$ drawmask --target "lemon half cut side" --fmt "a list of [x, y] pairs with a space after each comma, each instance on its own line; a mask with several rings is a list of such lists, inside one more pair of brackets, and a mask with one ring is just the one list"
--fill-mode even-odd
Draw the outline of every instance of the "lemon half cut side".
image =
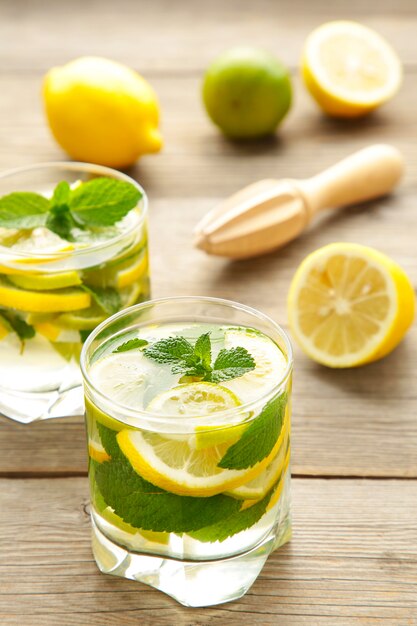
[[312, 32], [306, 40], [302, 61], [302, 74], [306, 85], [311, 94], [324, 111], [330, 115], [338, 117], [355, 117], [367, 114], [391, 98], [399, 89], [402, 78], [402, 68], [400, 60], [392, 48], [378, 33], [359, 23], [351, 21], [334, 21], [323, 24]]
[[415, 297], [412, 284], [403, 269], [388, 257], [378, 251], [363, 245], [348, 243], [334, 243], [313, 252], [301, 263], [291, 283], [288, 300], [288, 314], [292, 334], [305, 352], [315, 361], [331, 367], [354, 367], [377, 360], [388, 354], [399, 344], [413, 321], [415, 308]]

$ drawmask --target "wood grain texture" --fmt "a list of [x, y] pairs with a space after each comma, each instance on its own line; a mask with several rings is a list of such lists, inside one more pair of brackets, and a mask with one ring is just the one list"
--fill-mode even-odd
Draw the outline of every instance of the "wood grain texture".
[[[160, 155], [146, 157], [129, 171], [143, 184], [150, 196], [150, 236], [153, 295], [159, 297], [174, 295], [209, 295], [232, 299], [257, 307], [286, 327], [286, 296], [293, 272], [306, 254], [332, 241], [353, 241], [373, 246], [390, 255], [402, 265], [417, 286], [415, 192], [417, 185], [417, 149], [410, 130], [415, 128], [414, 75], [406, 76], [403, 94], [374, 117], [348, 125], [326, 120], [319, 115], [298, 82], [294, 111], [283, 128], [280, 138], [247, 144], [231, 143], [220, 137], [206, 119], [198, 98], [198, 80], [194, 78], [158, 78], [156, 85], [165, 112], [164, 127], [166, 147]], [[417, 332], [415, 324], [406, 340], [392, 355], [380, 362], [358, 370], [334, 371], [315, 365], [295, 347], [293, 468], [296, 474], [366, 476], [417, 476], [417, 436], [415, 383]], [[403, 183], [395, 194], [383, 199], [339, 212], [327, 212], [318, 217], [318, 222], [298, 240], [276, 253], [251, 261], [233, 262], [209, 256], [192, 248], [192, 230], [199, 219], [221, 198], [258, 178], [270, 176], [308, 176], [370, 142], [390, 141], [403, 151], [407, 164], [407, 172]], [[51, 472], [57, 473], [86, 472], [83, 420], [72, 418], [23, 428], [0, 419], [0, 474]], [[55, 160], [63, 157], [49, 136], [43, 120], [38, 93], [41, 74], [23, 80], [18, 76], [0, 76], [0, 137], [0, 168], [26, 164], [38, 160]], [[34, 106], [16, 107], [25, 90]]]
[[[375, 246], [401, 263], [417, 286], [416, 235], [417, 146], [416, 142], [417, 14], [415, 0], [339, 0], [333, 2], [297, 0], [212, 0], [203, 4], [194, 0], [101, 0], [58, 2], [51, 0], [1, 0], [0, 13], [0, 170], [33, 163], [67, 158], [51, 139], [44, 120], [40, 95], [42, 77], [49, 68], [85, 54], [98, 54], [129, 64], [148, 78], [160, 97], [165, 148], [161, 154], [144, 158], [128, 171], [143, 184], [150, 197], [151, 258], [154, 296], [207, 294], [234, 299], [261, 309], [286, 327], [286, 295], [294, 270], [307, 253], [331, 241], [353, 241]], [[292, 470], [298, 477], [293, 482], [294, 540], [271, 557], [249, 594], [238, 602], [209, 609], [186, 610], [161, 593], [137, 583], [100, 575], [91, 556], [86, 477], [86, 457], [83, 419], [79, 417], [21, 426], [0, 417], [0, 475], [14, 477], [0, 479], [0, 624], [7, 626], [217, 626], [277, 626], [417, 626], [417, 394], [415, 385], [417, 329], [415, 324], [404, 342], [388, 359], [357, 370], [333, 371], [314, 364], [295, 347], [294, 408], [292, 435]], [[265, 177], [307, 177], [358, 149], [375, 142], [394, 143], [404, 154], [408, 170], [399, 191], [387, 198], [338, 213], [327, 212], [301, 239], [268, 257], [237, 263], [209, 257], [191, 247], [192, 227], [215, 203], [249, 183]], [[405, 65], [404, 84], [398, 96], [370, 118], [351, 122], [332, 121], [322, 116], [299, 81], [298, 68], [301, 47], [308, 32], [324, 20], [355, 18], [374, 28], [391, 41]], [[265, 47], [276, 53], [291, 69], [295, 92], [294, 105], [276, 137], [248, 143], [226, 141], [207, 120], [200, 98], [202, 72], [212, 58], [226, 48], [244, 43]]]
[[417, 525], [417, 483], [413, 481], [295, 479], [293, 483], [294, 536], [291, 543], [272, 555], [248, 595], [238, 602], [208, 609], [184, 609], [169, 598], [140, 584], [100, 574], [93, 563], [90, 548], [87, 483], [86, 478], [0, 480], [0, 623], [9, 626], [76, 626], [173, 625], [184, 626], [214, 624], [225, 624], [229, 626], [261, 624], [288, 626], [351, 626], [373, 624], [404, 626], [417, 624]]

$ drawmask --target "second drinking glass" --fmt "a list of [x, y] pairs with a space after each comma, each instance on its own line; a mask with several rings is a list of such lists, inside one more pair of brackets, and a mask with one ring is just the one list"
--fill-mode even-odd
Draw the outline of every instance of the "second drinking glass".
[[142, 188], [126, 175], [104, 167], [78, 163], [49, 163], [7, 172], [0, 177], [0, 413], [23, 423], [49, 418], [84, 413], [79, 360], [82, 344], [92, 330], [107, 317], [121, 309], [150, 298], [147, 244], [147, 198]]

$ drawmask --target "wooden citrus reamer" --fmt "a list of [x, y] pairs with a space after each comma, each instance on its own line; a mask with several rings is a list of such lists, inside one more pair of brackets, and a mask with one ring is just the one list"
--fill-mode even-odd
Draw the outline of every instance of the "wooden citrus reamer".
[[281, 180], [266, 179], [250, 185], [233, 195], [209, 212], [198, 224], [195, 231], [195, 246], [210, 254], [239, 259], [262, 255], [280, 247], [299, 236], [317, 213], [323, 209], [341, 207], [366, 201], [390, 192], [400, 179], [404, 168], [404, 161], [398, 150], [389, 145], [379, 144], [360, 150], [317, 175], [311, 178], [302, 180], [285, 179]]

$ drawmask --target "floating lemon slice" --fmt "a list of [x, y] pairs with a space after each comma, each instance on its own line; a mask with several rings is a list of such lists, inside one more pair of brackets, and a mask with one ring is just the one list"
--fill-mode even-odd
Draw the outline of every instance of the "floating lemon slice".
[[91, 302], [91, 298], [89, 294], [79, 289], [66, 289], [59, 292], [49, 291], [44, 292], [24, 290], [13, 286], [7, 283], [4, 279], [0, 279], [0, 306], [30, 312], [42, 312], [46, 313], [76, 310], [90, 307]]
[[[160, 394], [154, 398], [147, 408], [151, 412], [163, 415], [190, 416], [207, 416], [213, 413], [233, 409], [241, 404], [239, 398], [231, 391], [220, 385], [207, 382], [196, 382], [180, 385]], [[247, 426], [246, 424], [238, 424], [233, 426], [223, 425], [195, 427], [195, 436], [191, 435], [189, 439], [189, 445], [197, 450], [227, 442], [231, 443], [237, 441]]]
[[153, 362], [148, 359], [138, 350], [129, 352], [113, 353], [108, 355], [94, 363], [90, 371], [90, 376], [95, 386], [113, 400], [128, 407], [135, 408], [143, 406], [143, 397], [146, 390], [151, 384], [153, 379], [158, 373], [158, 368]]
[[[161, 488], [176, 494], [203, 497], [209, 497], [235, 488], [257, 477], [270, 463], [278, 451], [277, 444], [267, 457], [253, 466], [243, 470], [231, 470], [218, 467], [219, 462], [235, 439], [202, 449], [196, 449], [193, 435], [185, 440], [183, 435], [177, 438], [138, 430], [122, 430], [117, 436], [119, 446], [135, 470], [145, 479]], [[217, 401], [224, 411], [225, 398], [230, 402], [228, 393], [221, 386], [210, 383], [191, 383], [171, 390], [172, 399], [163, 401], [164, 406], [169, 405], [170, 414], [182, 416], [215, 413], [216, 395]], [[153, 405], [158, 404], [155, 398]]]
[[[34, 229], [24, 236], [21, 236], [18, 241], [8, 249], [10, 253], [16, 252], [18, 255], [14, 258], [9, 258], [10, 262], [19, 264], [41, 264], [55, 261], [66, 255], [66, 253], [70, 254], [76, 247], [72, 244], [62, 239], [57, 235], [45, 227], [40, 227]], [[31, 252], [35, 253], [34, 257], [29, 256]]]
[[12, 283], [21, 288], [31, 290], [52, 290], [81, 285], [82, 282], [77, 272], [73, 271], [68, 272], [44, 274], [27, 274], [9, 275], [8, 278]]
[[373, 249], [362, 245], [346, 243], [336, 243], [321, 248], [310, 255], [303, 261], [292, 280], [288, 300], [289, 319], [292, 332], [302, 348], [310, 357], [318, 362], [331, 367], [351, 367], [377, 360], [390, 353], [402, 339], [414, 319], [415, 298], [412, 284], [403, 270], [388, 257]]
[[223, 382], [222, 384], [240, 397], [245, 403], [255, 400], [279, 382], [287, 366], [287, 361], [283, 353], [274, 341], [262, 333], [255, 330], [237, 327], [225, 330], [224, 346], [228, 349], [240, 346], [246, 348], [255, 360], [256, 368], [240, 377]]
[[400, 60], [394, 51], [384, 39], [372, 30], [358, 23], [350, 21], [337, 21], [324, 24], [312, 32], [307, 39], [304, 50], [302, 62], [302, 73], [307, 87], [322, 109], [330, 115], [342, 117], [354, 117], [364, 115], [391, 98], [398, 91], [402, 77], [402, 69]]

